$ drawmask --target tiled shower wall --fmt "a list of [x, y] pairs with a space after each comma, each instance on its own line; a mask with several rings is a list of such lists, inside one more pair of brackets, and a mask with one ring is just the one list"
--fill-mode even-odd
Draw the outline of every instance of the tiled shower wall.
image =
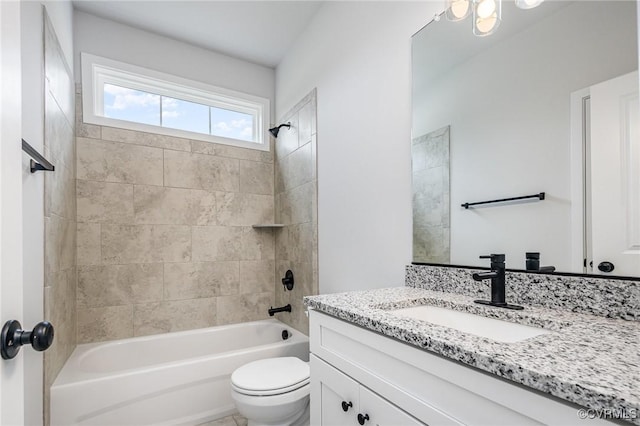
[[100, 341], [175, 331], [268, 318], [267, 310], [274, 302], [275, 241], [273, 230], [254, 230], [251, 225], [274, 222], [274, 162], [272, 153], [115, 128], [83, 124], [79, 93], [77, 99], [77, 206], [78, 228], [77, 336], [79, 343]]
[[[315, 89], [279, 120], [279, 123], [291, 122], [291, 129], [282, 128], [277, 139], [275, 148], [276, 156], [276, 222], [286, 225], [276, 231], [276, 272], [275, 295], [277, 305], [282, 306], [288, 303], [292, 304], [292, 312], [279, 314], [277, 318], [308, 335], [308, 319], [305, 314], [302, 300], [303, 296], [318, 294], [317, 211], [317, 182], [316, 91]], [[289, 268], [294, 273], [295, 283], [293, 291], [285, 291], [280, 280]]]
[[44, 174], [44, 238], [45, 242], [44, 303], [45, 318], [55, 326], [55, 342], [44, 354], [45, 418], [48, 414], [48, 398], [50, 386], [76, 345], [76, 229], [75, 158], [73, 78], [51, 25], [45, 13], [44, 36], [45, 89], [44, 94], [45, 113], [44, 146], [44, 154], [55, 166], [55, 172], [38, 172]]
[[413, 246], [412, 261], [417, 262], [450, 263], [450, 153], [450, 126], [445, 127], [412, 139], [412, 188], [413, 222]]

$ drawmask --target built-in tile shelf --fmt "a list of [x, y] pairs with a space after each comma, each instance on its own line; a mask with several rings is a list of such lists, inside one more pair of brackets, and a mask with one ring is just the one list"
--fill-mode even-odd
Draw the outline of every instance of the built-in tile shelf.
[[274, 223], [272, 224], [266, 223], [268, 224], [256, 224], [252, 225], [252, 228], [258, 229], [271, 228], [282, 228], [286, 225], [282, 224], [278, 224]]

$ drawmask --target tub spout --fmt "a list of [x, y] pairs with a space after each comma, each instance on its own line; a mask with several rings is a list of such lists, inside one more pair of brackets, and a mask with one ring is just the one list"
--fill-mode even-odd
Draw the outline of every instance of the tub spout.
[[288, 304], [286, 306], [278, 308], [274, 308], [272, 307], [268, 310], [269, 316], [274, 316], [275, 313], [284, 312], [291, 312], [291, 306], [292, 305]]

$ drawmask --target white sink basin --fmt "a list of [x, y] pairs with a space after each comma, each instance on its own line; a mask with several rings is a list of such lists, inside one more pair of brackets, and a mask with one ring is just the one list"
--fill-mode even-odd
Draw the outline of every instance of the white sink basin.
[[540, 335], [549, 333], [549, 331], [541, 328], [518, 324], [449, 309], [433, 306], [423, 305], [421, 306], [407, 308], [390, 311], [391, 314], [399, 317], [410, 318], [423, 321], [455, 329], [467, 333], [506, 343], [512, 343], [517, 342]]

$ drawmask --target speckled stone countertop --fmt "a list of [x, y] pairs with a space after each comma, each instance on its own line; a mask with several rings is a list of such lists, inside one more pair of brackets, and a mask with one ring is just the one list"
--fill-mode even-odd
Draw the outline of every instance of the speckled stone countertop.
[[[521, 312], [474, 304], [471, 296], [407, 287], [392, 288], [304, 297], [306, 306], [468, 365], [588, 408], [622, 410], [630, 416], [637, 416], [631, 422], [640, 426], [640, 322], [608, 318], [556, 309], [526, 306]], [[503, 343], [423, 321], [391, 315], [390, 310], [418, 305], [433, 305], [547, 329], [552, 332], [514, 343]]]

